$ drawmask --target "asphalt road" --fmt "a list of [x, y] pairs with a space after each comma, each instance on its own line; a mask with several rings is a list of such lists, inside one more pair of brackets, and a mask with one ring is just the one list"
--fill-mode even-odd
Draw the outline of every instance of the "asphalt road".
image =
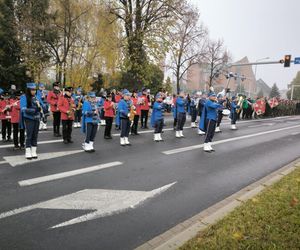
[[196, 129], [184, 129], [185, 139], [176, 139], [172, 130], [165, 131], [163, 135], [165, 142], [157, 143], [152, 141], [153, 133], [144, 132], [140, 136], [130, 137], [132, 147], [119, 147], [119, 136], [107, 141], [103, 140], [103, 127], [98, 133], [95, 145], [96, 152], [92, 154], [81, 151], [80, 146], [84, 138], [77, 128], [73, 130], [74, 144], [65, 145], [52, 136], [52, 131], [40, 132], [39, 141], [44, 143], [39, 146], [38, 151], [43, 160], [22, 162], [24, 152], [15, 151], [4, 143], [0, 145], [0, 249], [107, 249], [120, 250], [133, 249], [194, 215], [299, 157], [300, 153], [300, 116], [275, 119], [247, 121], [238, 123], [238, 131], [229, 131], [229, 123], [226, 119], [222, 127], [223, 132], [214, 137], [216, 153], [204, 153], [201, 147], [204, 137], [198, 136]]

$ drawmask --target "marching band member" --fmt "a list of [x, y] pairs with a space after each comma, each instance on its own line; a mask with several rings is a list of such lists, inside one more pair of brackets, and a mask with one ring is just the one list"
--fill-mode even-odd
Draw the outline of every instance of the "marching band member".
[[81, 126], [81, 121], [82, 111], [83, 99], [82, 90], [80, 87], [76, 89], [76, 93], [73, 96], [74, 102], [76, 106], [75, 117], [74, 124], [74, 128], [80, 128]]
[[13, 136], [14, 146], [14, 150], [20, 149], [24, 149], [25, 147], [24, 143], [25, 141], [25, 132], [23, 128], [20, 128], [20, 97], [22, 93], [21, 91], [16, 91], [15, 94], [14, 103], [12, 104], [11, 121], [13, 128]]
[[53, 82], [53, 90], [48, 92], [47, 101], [50, 105], [52, 114], [53, 114], [53, 126], [54, 136], [57, 137], [61, 137], [60, 131], [60, 126], [61, 114], [58, 108], [58, 100], [61, 95], [60, 86], [59, 88], [60, 84], [59, 82], [55, 82], [54, 84]]
[[122, 97], [122, 93], [119, 91], [117, 91], [117, 95], [116, 93], [114, 100], [115, 98], [116, 108], [115, 124], [115, 129], [118, 130], [120, 130], [120, 116], [118, 110], [118, 103], [121, 101]]
[[2, 90], [0, 102], [0, 119], [2, 123], [2, 140], [3, 142], [7, 142], [11, 141], [11, 113], [11, 100], [7, 91], [4, 91], [1, 89]]
[[173, 116], [174, 121], [173, 122], [173, 129], [176, 130], [177, 122], [177, 113], [176, 104], [176, 100], [177, 98], [175, 94], [173, 94], [172, 100], [171, 109]]
[[193, 95], [191, 98], [190, 104], [190, 108], [191, 122], [191, 128], [197, 128], [196, 122], [197, 118], [197, 99], [196, 95]]
[[36, 83], [27, 83], [27, 88], [25, 94], [21, 96], [20, 100], [21, 116], [20, 120], [21, 124], [20, 123], [21, 128], [26, 128], [26, 146], [25, 157], [29, 160], [38, 158], [37, 151], [37, 142], [39, 129], [40, 117], [41, 119], [42, 100], [36, 96]]
[[115, 113], [115, 104], [112, 100], [112, 96], [110, 92], [109, 94], [108, 92], [107, 97], [104, 103], [104, 110], [105, 124], [104, 138], [107, 139], [112, 139], [111, 132], [113, 120]]
[[81, 130], [86, 136], [85, 141], [82, 146], [85, 152], [94, 152], [94, 142], [97, 132], [98, 128], [98, 124], [100, 120], [99, 113], [97, 107], [97, 102], [95, 92], [89, 92], [86, 99], [83, 104], [82, 113], [82, 126]]
[[149, 109], [150, 109], [149, 105], [150, 99], [149, 94], [146, 88], [143, 88], [142, 91], [141, 101], [142, 101], [140, 108], [141, 108], [141, 128], [146, 129], [148, 129], [147, 123], [148, 119]]
[[183, 133], [183, 129], [186, 119], [186, 109], [187, 101], [186, 101], [184, 92], [181, 92], [176, 100], [176, 107], [177, 123], [176, 134], [176, 138], [180, 138], [184, 137]]
[[[223, 117], [223, 110], [219, 109], [218, 110], [218, 115], [216, 127], [215, 131], [216, 133], [223, 132], [220, 129], [220, 125], [222, 121]], [[218, 93], [217, 97], [217, 101], [220, 105], [224, 106], [224, 104], [226, 100], [225, 98], [226, 98], [223, 92], [219, 92], [221, 93]]]
[[64, 144], [73, 143], [71, 136], [72, 132], [72, 127], [74, 119], [74, 115], [76, 108], [74, 101], [72, 97], [72, 87], [66, 87], [64, 91], [64, 95], [59, 97], [58, 104], [58, 108], [61, 114], [62, 128], [63, 138], [63, 142]]
[[49, 107], [47, 101], [47, 97], [46, 93], [45, 86], [43, 83], [39, 83], [38, 86], [37, 94], [36, 94], [38, 98], [42, 100], [43, 104], [43, 111], [41, 113], [41, 118], [42, 118], [40, 122], [40, 126], [39, 130], [47, 130], [47, 118], [49, 115]]
[[217, 100], [216, 95], [213, 91], [208, 94], [208, 100], [207, 100], [203, 109], [201, 117], [200, 126], [201, 130], [206, 132], [205, 140], [204, 145], [204, 151], [206, 152], [210, 152], [214, 151], [214, 150], [211, 145], [212, 139], [213, 139], [216, 126], [217, 116], [218, 109], [222, 109], [224, 107], [216, 102], [218, 101]]
[[131, 98], [131, 94], [127, 89], [123, 90], [123, 99], [119, 102], [118, 107], [118, 109], [120, 117], [120, 124], [121, 128], [120, 141], [120, 145], [122, 146], [131, 145], [128, 139], [130, 130], [130, 119], [129, 121], [131, 107], [132, 103]]
[[236, 125], [237, 117], [237, 109], [241, 107], [238, 105], [237, 104], [237, 100], [235, 96], [232, 97], [231, 107], [231, 111], [230, 115], [231, 121], [231, 128], [232, 130], [236, 130], [237, 129]]
[[154, 135], [154, 141], [158, 142], [163, 141], [161, 134], [163, 129], [164, 123], [164, 108], [163, 97], [159, 92], [156, 96], [156, 101], [153, 105], [153, 109], [151, 117], [151, 126], [155, 128]]
[[[200, 97], [197, 104], [198, 115], [200, 116], [200, 121], [201, 119], [202, 114], [206, 101], [206, 96], [207, 95], [203, 94], [201, 99]], [[201, 124], [199, 121], [198, 134], [199, 135], [205, 135], [205, 132], [201, 130]], [[201, 92], [200, 96], [202, 94]]]
[[137, 133], [139, 117], [141, 116], [141, 105], [140, 105], [142, 101], [140, 97], [139, 97], [137, 92], [135, 91], [133, 91], [132, 98], [131, 97], [134, 106], [136, 107], [136, 113], [134, 117], [133, 123], [131, 127], [131, 135], [139, 135], [138, 131]]
[[101, 126], [105, 126], [106, 122], [105, 124], [104, 109], [104, 103], [106, 99], [106, 97], [104, 93], [103, 94], [102, 92], [99, 100], [97, 104], [98, 105], [98, 109], [100, 118], [100, 124]]

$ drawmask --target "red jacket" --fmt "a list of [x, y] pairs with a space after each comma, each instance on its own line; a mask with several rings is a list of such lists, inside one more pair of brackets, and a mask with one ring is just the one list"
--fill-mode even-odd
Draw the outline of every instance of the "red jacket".
[[139, 98], [143, 99], [143, 103], [145, 104], [141, 105], [141, 110], [149, 110], [149, 104], [148, 97], [145, 95], [143, 95]]
[[50, 105], [51, 109], [50, 108], [51, 112], [56, 112], [60, 111], [58, 109], [58, 102], [59, 98], [63, 95], [61, 94], [56, 94], [52, 91], [49, 91], [47, 97], [47, 101]]
[[20, 113], [20, 100], [13, 100], [13, 101], [12, 105], [13, 103], [11, 114], [11, 123], [19, 123]]
[[[74, 114], [75, 106], [74, 101], [72, 97], [68, 98], [64, 96], [60, 96], [59, 100], [58, 101], [58, 108], [61, 113], [61, 120], [74, 120]], [[68, 112], [71, 111], [71, 112], [68, 116]], [[70, 106], [71, 104], [71, 108]]]
[[115, 111], [114, 106], [112, 106], [110, 105], [114, 102], [106, 100], [104, 103], [104, 112], [105, 112], [104, 116], [107, 117], [114, 117]]
[[132, 99], [133, 104], [136, 108], [136, 115], [140, 116], [141, 114], [141, 106], [142, 105], [138, 104], [138, 98], [131, 97], [133, 98]]
[[9, 111], [5, 110], [5, 109], [7, 105], [11, 105], [12, 104], [14, 100], [10, 99], [6, 99], [8, 100], [1, 100], [0, 103], [0, 120], [2, 120], [11, 119], [6, 117], [11, 116], [11, 108]]

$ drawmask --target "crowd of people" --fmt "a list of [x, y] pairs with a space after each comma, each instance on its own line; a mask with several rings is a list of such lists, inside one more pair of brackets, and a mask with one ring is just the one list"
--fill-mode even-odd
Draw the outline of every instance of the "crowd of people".
[[163, 90], [151, 95], [149, 89], [144, 88], [130, 92], [126, 89], [120, 90], [102, 91], [98, 97], [95, 92], [89, 92], [84, 95], [81, 88], [66, 87], [62, 90], [59, 82], [54, 82], [51, 91], [45, 90], [45, 84], [27, 83], [25, 92], [17, 90], [11, 92], [0, 89], [0, 118], [2, 126], [2, 142], [12, 141], [11, 136], [13, 131], [14, 150], [25, 150], [25, 156], [28, 160], [37, 158], [38, 134], [40, 130], [47, 130], [48, 117], [52, 115], [54, 137], [62, 137], [62, 142], [66, 144], [72, 143], [72, 128], [80, 128], [85, 137], [82, 147], [85, 152], [95, 152], [94, 145], [99, 126], [105, 126], [103, 138], [107, 140], [112, 139], [112, 132], [113, 122], [115, 122], [115, 129], [120, 131], [120, 146], [130, 146], [129, 135], [139, 135], [139, 129], [149, 129], [148, 124], [154, 129], [153, 141], [158, 142], [163, 141], [162, 135], [165, 124], [164, 117], [164, 112], [173, 112], [175, 138], [182, 138], [187, 115], [191, 115], [191, 128], [198, 128], [198, 135], [204, 135], [204, 152], [214, 152], [211, 145], [215, 132], [221, 132], [220, 126], [224, 116], [229, 116], [231, 120], [231, 130], [237, 130], [236, 123], [238, 119], [250, 119], [255, 116], [253, 100], [240, 96], [229, 96], [225, 90], [217, 94], [211, 88], [207, 93], [195, 92], [191, 95], [182, 92], [177, 95], [170, 96]]

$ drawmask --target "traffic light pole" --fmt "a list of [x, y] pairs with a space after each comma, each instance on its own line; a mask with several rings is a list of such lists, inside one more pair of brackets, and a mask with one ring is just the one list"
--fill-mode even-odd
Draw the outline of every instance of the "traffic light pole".
[[[278, 64], [283, 64], [284, 62], [284, 60], [279, 60], [281, 61], [277, 61], [261, 62], [257, 62], [241, 63], [234, 63], [226, 65], [227, 68], [230, 68], [236, 66], [245, 66], [260, 65]], [[291, 63], [294, 63], [294, 60], [291, 60]]]

